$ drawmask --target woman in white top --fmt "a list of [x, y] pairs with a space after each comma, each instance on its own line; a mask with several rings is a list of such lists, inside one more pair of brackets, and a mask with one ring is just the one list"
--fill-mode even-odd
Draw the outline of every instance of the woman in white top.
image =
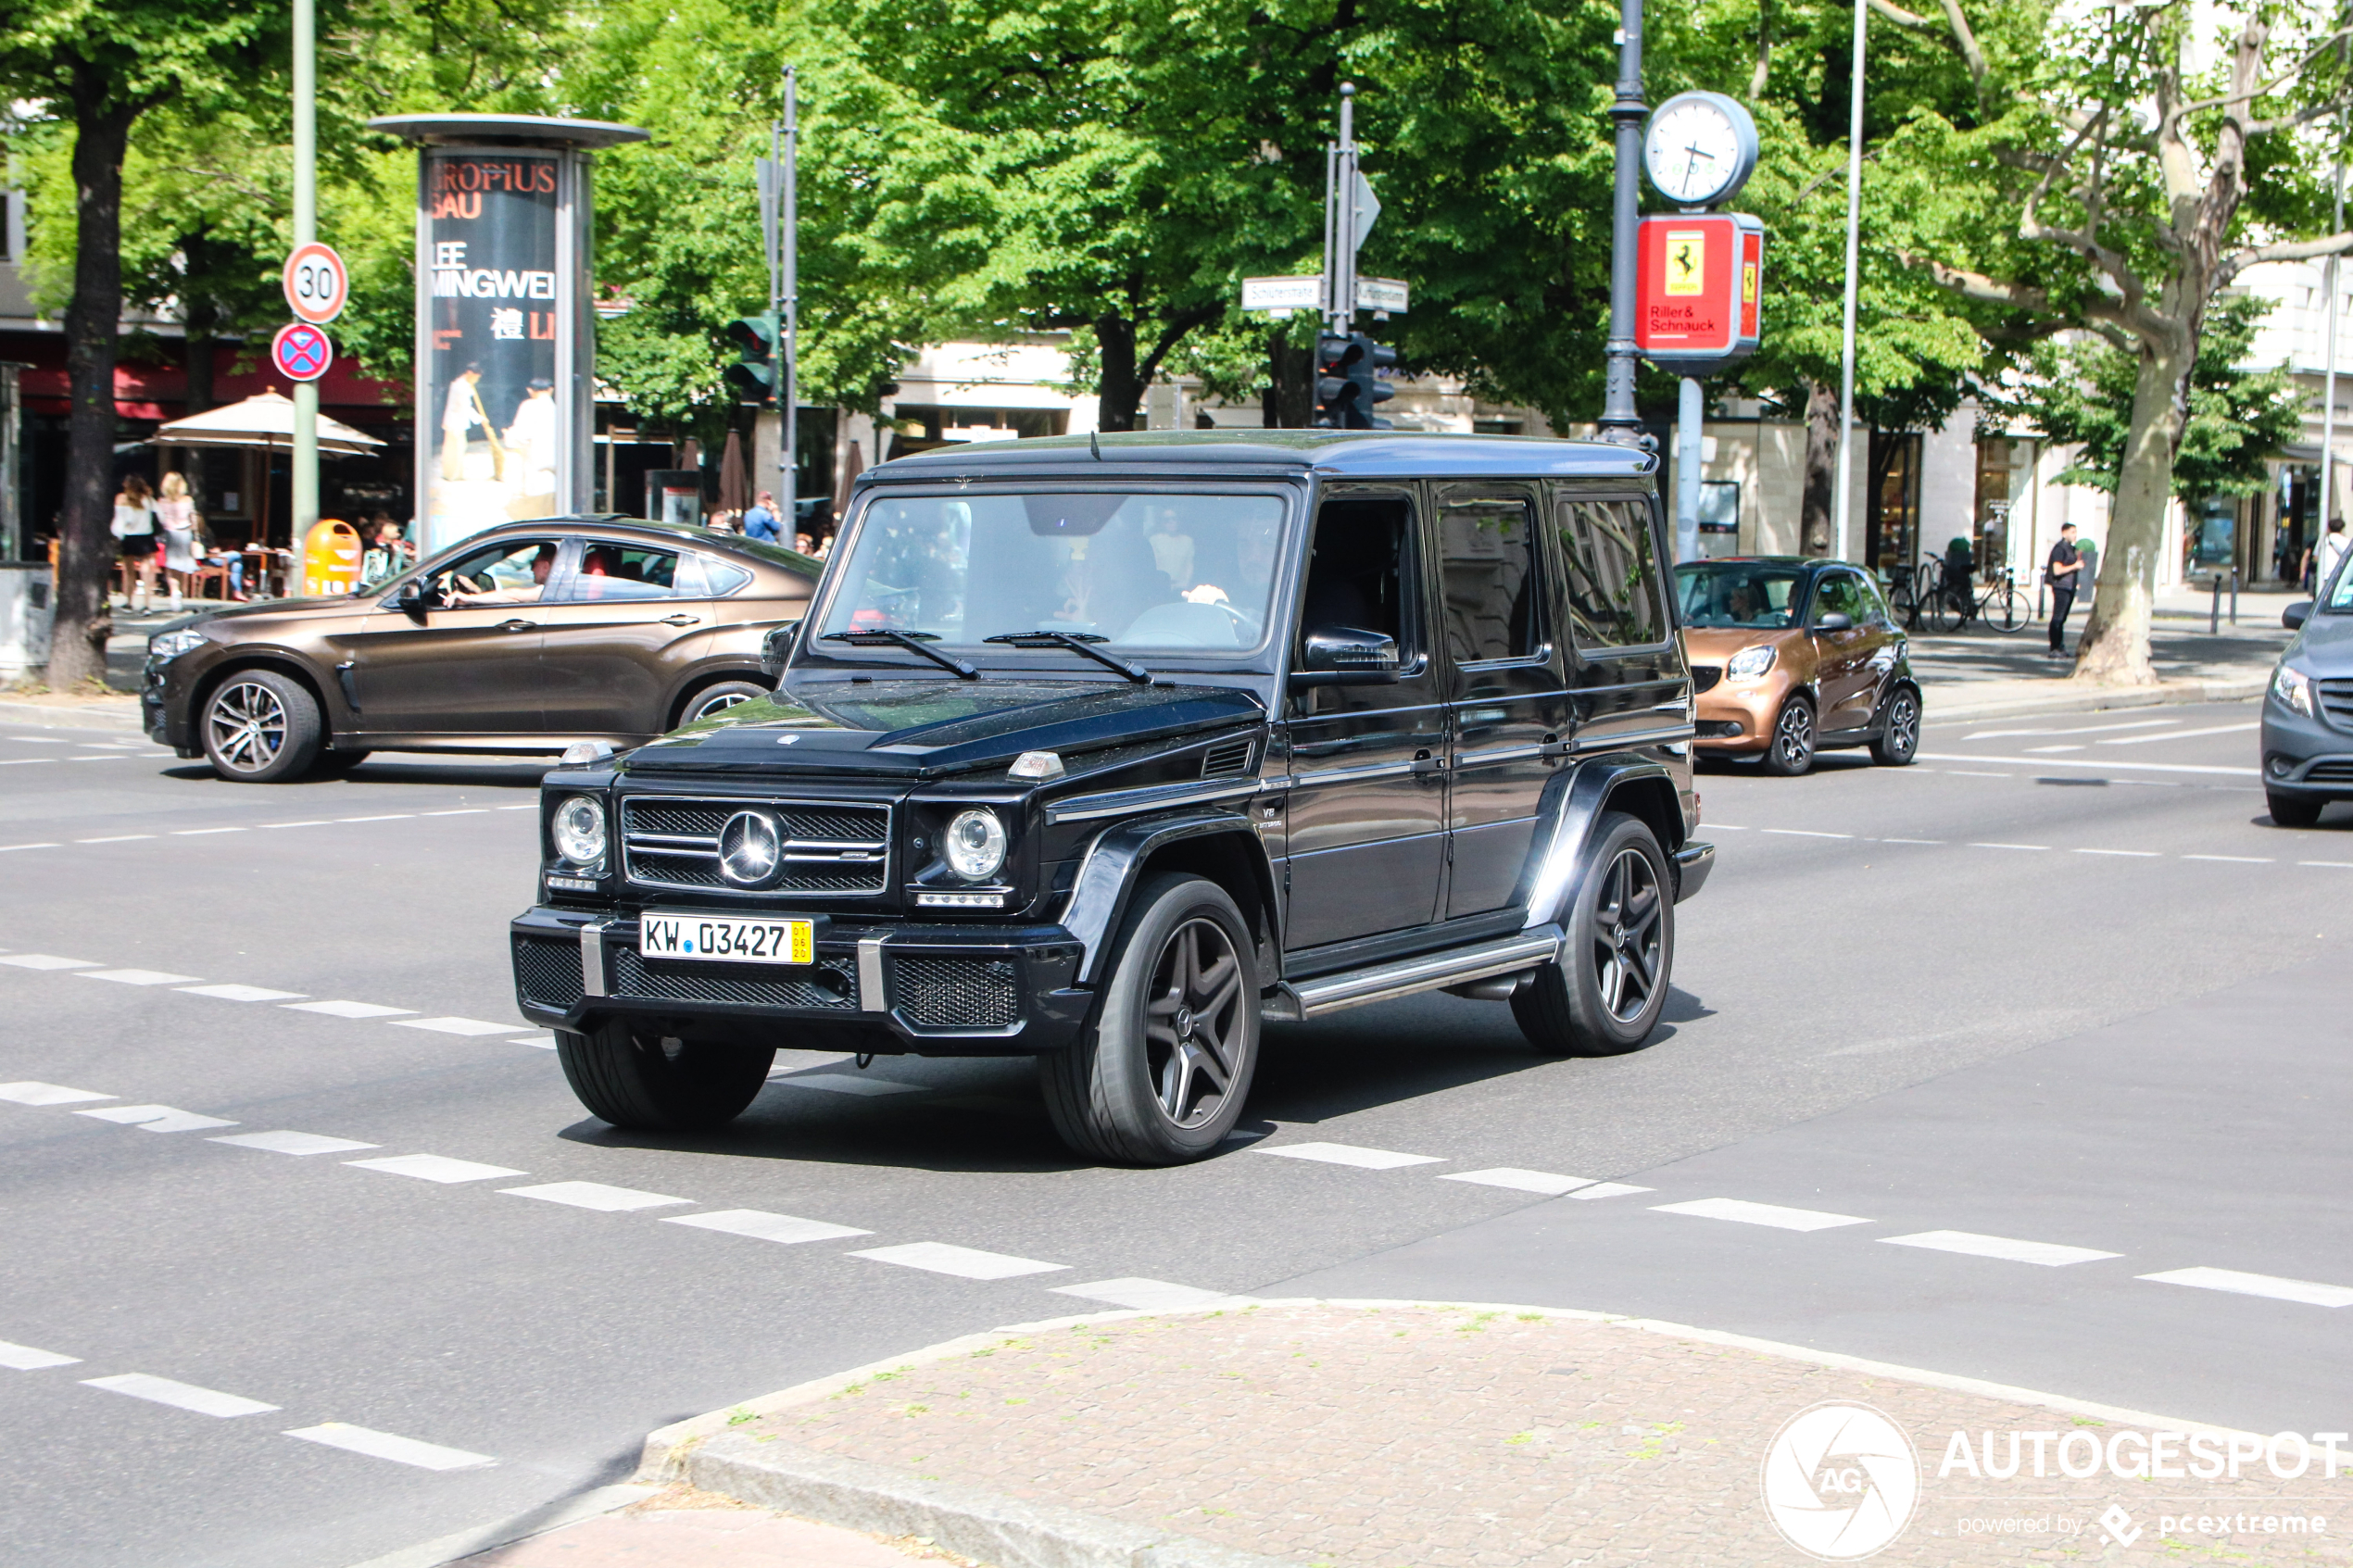
[[145, 478], [135, 473], [127, 477], [114, 500], [111, 528], [123, 560], [135, 564], [137, 570], [135, 597], [131, 607], [144, 613], [149, 607], [157, 552], [152, 492]]
[[160, 499], [154, 506], [162, 543], [163, 568], [167, 576], [174, 613], [182, 608], [183, 593], [188, 590], [190, 579], [196, 569], [196, 521], [193, 501], [184, 477], [177, 470], [167, 473], [161, 483]]

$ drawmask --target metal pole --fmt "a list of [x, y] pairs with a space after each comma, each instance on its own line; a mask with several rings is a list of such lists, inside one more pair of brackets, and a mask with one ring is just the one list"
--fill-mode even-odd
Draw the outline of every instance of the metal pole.
[[[2322, 441], [2320, 445], [2322, 470], [2320, 510], [2312, 546], [2317, 556], [2317, 542], [2325, 537], [2328, 521], [2334, 514], [2334, 436], [2336, 373], [2338, 311], [2338, 256], [2333, 255], [2326, 259], [2323, 282], [2327, 293]], [[2344, 232], [2345, 171], [2341, 148], [2334, 170], [2333, 232]], [[2316, 594], [2324, 586], [2315, 581]]]
[[1605, 350], [1604, 403], [1598, 423], [1603, 439], [1631, 445], [1641, 442], [1641, 422], [1635, 401], [1637, 351], [1634, 338], [1637, 286], [1638, 180], [1641, 126], [1648, 109], [1642, 95], [1642, 0], [1621, 0], [1620, 66], [1611, 112], [1615, 132], [1610, 325]]
[[1340, 86], [1339, 141], [1332, 160], [1333, 174], [1330, 188], [1332, 245], [1327, 270], [1329, 332], [1344, 335], [1352, 330], [1354, 313], [1357, 236], [1355, 194], [1358, 159], [1353, 127], [1354, 86], [1345, 82]]
[[1321, 314], [1326, 332], [1335, 331], [1333, 285], [1336, 273], [1337, 225], [1335, 194], [1338, 149], [1336, 143], [1327, 143], [1326, 149], [1325, 207], [1323, 232], [1323, 263], [1321, 270], [1323, 297]]
[[[313, 0], [293, 0], [293, 242], [297, 248], [316, 241], [315, 28]], [[320, 515], [318, 441], [319, 389], [316, 380], [296, 383], [292, 391], [295, 407], [291, 483], [291, 542], [296, 549]], [[266, 458], [262, 483], [269, 484]]]
[[778, 384], [781, 418], [779, 454], [780, 504], [779, 532], [789, 540], [797, 537], [797, 359], [798, 343], [797, 258], [797, 68], [789, 66], [785, 69], [783, 142], [782, 208], [778, 226], [783, 316], [780, 342], [783, 364]]
[[1854, 0], [1850, 98], [1850, 134], [1842, 349], [1840, 422], [1833, 508], [1834, 521], [1833, 558], [1845, 559], [1849, 555], [1854, 390], [1858, 284], [1860, 177], [1864, 123], [1864, 95], [1867, 0]]
[[2209, 635], [2219, 633], [2222, 575], [2218, 570], [2210, 579], [2211, 596], [2209, 617]]
[[1704, 403], [1702, 383], [1692, 376], [1680, 380], [1675, 558], [1680, 562], [1698, 559], [1698, 515], [1704, 457]]

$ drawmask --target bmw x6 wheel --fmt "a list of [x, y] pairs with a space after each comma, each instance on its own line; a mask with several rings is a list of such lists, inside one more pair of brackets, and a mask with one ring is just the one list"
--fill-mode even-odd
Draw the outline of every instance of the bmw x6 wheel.
[[197, 725], [205, 756], [220, 777], [233, 782], [273, 783], [298, 778], [309, 771], [323, 744], [322, 724], [319, 703], [300, 683], [273, 670], [242, 670], [228, 676], [205, 697]]

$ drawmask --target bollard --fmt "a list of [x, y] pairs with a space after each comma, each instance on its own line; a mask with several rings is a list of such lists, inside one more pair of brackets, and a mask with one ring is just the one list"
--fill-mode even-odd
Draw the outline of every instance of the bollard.
[[2210, 580], [2212, 594], [2209, 617], [2209, 634], [2219, 633], [2221, 584], [2221, 575], [2218, 571]]
[[2240, 583], [2239, 573], [2234, 567], [2231, 575], [2231, 597], [2230, 622], [2235, 627], [2238, 622], [2238, 608]]

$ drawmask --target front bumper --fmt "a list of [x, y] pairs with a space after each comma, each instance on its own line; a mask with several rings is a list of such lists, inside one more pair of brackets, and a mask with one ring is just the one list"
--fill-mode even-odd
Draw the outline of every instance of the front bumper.
[[827, 920], [817, 932], [812, 965], [796, 966], [642, 960], [638, 952], [639, 922], [634, 912], [610, 917], [542, 906], [527, 910], [510, 924], [518, 1004], [526, 1018], [552, 1027], [582, 1031], [610, 1016], [640, 1017], [681, 1037], [801, 1048], [938, 1055], [1027, 1055], [1063, 1048], [1074, 1039], [1092, 1006], [1094, 992], [1076, 985], [1082, 945], [1063, 926], [989, 927]]
[[1679, 904], [1696, 895], [1706, 882], [1715, 863], [1716, 848], [1713, 844], [1693, 842], [1687, 844], [1673, 853], [1676, 877], [1674, 901]]
[[2262, 714], [2260, 734], [2261, 769], [2265, 788], [2280, 794], [2325, 800], [2353, 799], [2353, 736], [2320, 720], [2296, 713], [2267, 695]]
[[1789, 687], [1778, 668], [1763, 677], [1738, 683], [1720, 681], [1694, 698], [1694, 749], [1714, 754], [1755, 752], [1765, 749]]

